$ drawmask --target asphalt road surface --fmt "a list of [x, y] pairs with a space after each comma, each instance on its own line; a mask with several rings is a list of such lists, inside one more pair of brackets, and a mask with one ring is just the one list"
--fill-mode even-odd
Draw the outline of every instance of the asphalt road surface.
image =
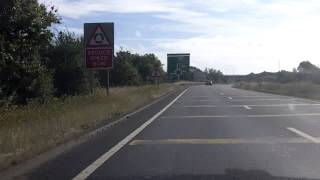
[[[207, 86], [201, 85], [189, 87], [186, 91], [177, 92], [161, 102], [152, 109], [133, 118], [146, 120], [129, 128], [127, 134], [118, 130], [109, 132], [68, 152], [36, 169], [28, 175], [29, 179], [72, 179], [76, 180], [85, 179], [114, 179], [118, 180], [145, 179], [270, 179], [320, 179], [320, 102], [284, 96], [234, 89], [227, 85], [221, 85]], [[117, 139], [111, 142], [110, 138]]]

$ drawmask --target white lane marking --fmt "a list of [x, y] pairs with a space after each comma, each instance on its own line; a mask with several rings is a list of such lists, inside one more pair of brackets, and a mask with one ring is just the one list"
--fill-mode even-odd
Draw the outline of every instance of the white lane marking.
[[273, 96], [238, 96], [241, 97], [246, 97], [251, 98], [249, 97], [256, 98], [266, 98], [275, 97]]
[[207, 139], [166, 139], [146, 140], [135, 140], [131, 141], [129, 145], [133, 146], [138, 145], [152, 145], [179, 144], [279, 144], [304, 143], [314, 143], [309, 141], [309, 140], [302, 137], [297, 137], [299, 138], [237, 138]]
[[156, 119], [174, 103], [189, 89], [186, 89], [173, 100], [166, 106], [160, 111], [156, 114], [154, 116], [139, 127], [113, 147], [111, 149], [101, 156], [87, 167], [76, 176], [71, 180], [83, 180], [87, 178], [89, 176], [105, 162], [110, 158], [124, 146], [130, 141], [144, 129]]
[[254, 118], [261, 118], [278, 117], [295, 117], [312, 116], [320, 116], [320, 113], [312, 113], [308, 114], [280, 114], [276, 115], [272, 114], [266, 115], [209, 115], [191, 116], [163, 116], [160, 118], [237, 118], [241, 117]]
[[[197, 106], [184, 106], [184, 108], [196, 108], [209, 107], [219, 107], [215, 105], [199, 105]], [[222, 107], [222, 106], [221, 105], [221, 107]]]
[[[295, 101], [295, 99], [233, 99], [232, 97], [228, 97], [228, 101], [231, 102], [235, 102], [250, 101]], [[180, 100], [177, 102], [202, 102], [200, 101], [205, 102], [217, 102], [217, 100], [186, 100], [184, 101]]]
[[247, 105], [244, 105], [243, 107], [248, 110], [249, 110], [253, 109]]
[[[262, 105], [258, 105], [250, 104], [252, 105], [248, 105], [246, 106], [253, 107], [284, 107], [301, 106], [320, 106], [320, 104], [270, 104]], [[209, 107], [207, 108], [214, 107], [243, 107], [243, 105], [230, 105], [225, 106], [221, 105], [223, 106], [209, 105], [192, 105], [188, 106], [183, 106], [186, 108], [196, 108]]]
[[320, 141], [316, 138], [309, 135], [297, 129], [291, 127], [287, 127], [287, 129], [304, 138], [310, 140], [310, 141], [318, 144], [319, 142], [320, 144]]

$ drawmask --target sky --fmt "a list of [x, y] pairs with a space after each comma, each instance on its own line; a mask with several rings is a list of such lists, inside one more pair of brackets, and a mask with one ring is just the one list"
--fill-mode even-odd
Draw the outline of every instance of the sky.
[[122, 48], [138, 54], [153, 53], [157, 55], [166, 69], [166, 53], [191, 53], [191, 65], [203, 70], [207, 67], [221, 70], [224, 74], [248, 74], [252, 72], [257, 73], [265, 71], [291, 70], [299, 65], [299, 62], [308, 60], [316, 65], [320, 65], [320, 0], [315, 0], [39, 0], [47, 5], [55, 5], [58, 9], [58, 14], [62, 19], [62, 23], [54, 28], [61, 30], [68, 30], [80, 35], [83, 34], [83, 23], [96, 22], [115, 22], [115, 50]]

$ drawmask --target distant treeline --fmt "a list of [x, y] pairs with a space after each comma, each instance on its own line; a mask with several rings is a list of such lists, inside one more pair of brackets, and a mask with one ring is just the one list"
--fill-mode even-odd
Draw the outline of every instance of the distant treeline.
[[[69, 32], [52, 32], [52, 25], [61, 23], [61, 19], [57, 14], [57, 9], [53, 6], [47, 7], [36, 0], [3, 0], [0, 12], [0, 71], [0, 106], [6, 104], [24, 104], [35, 100], [43, 102], [55, 97], [84, 94], [90, 93], [96, 87], [101, 87], [105, 86], [107, 79], [106, 71], [102, 70], [98, 71], [89, 70], [85, 68], [84, 63], [83, 37], [81, 37]], [[160, 60], [153, 54], [147, 54], [143, 55], [135, 54], [125, 50], [121, 50], [114, 56], [114, 67], [110, 72], [110, 84], [113, 86], [136, 85], [151, 83], [152, 81], [151, 75], [154, 68], [159, 68], [161, 72], [161, 81], [165, 76]]]
[[204, 72], [206, 77], [206, 80], [210, 80], [214, 82], [212, 83], [227, 83], [227, 79], [220, 70], [218, 70], [210, 68], [206, 68]]
[[310, 82], [318, 84], [320, 84], [320, 69], [315, 65], [314, 65], [308, 61], [302, 61], [297, 68], [295, 68], [291, 71], [287, 71], [283, 70], [279, 72], [274, 73], [270, 72], [264, 72], [257, 74], [252, 73], [248, 75], [240, 76], [230, 76], [226, 78], [230, 81], [237, 82], [237, 81], [258, 82], [270, 82], [281, 83], [304, 82]]

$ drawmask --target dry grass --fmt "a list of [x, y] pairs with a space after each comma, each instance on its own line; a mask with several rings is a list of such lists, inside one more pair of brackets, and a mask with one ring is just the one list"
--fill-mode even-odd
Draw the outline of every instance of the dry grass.
[[12, 108], [8, 110], [0, 109], [0, 169], [8, 167], [8, 166], [45, 151], [53, 147], [96, 127], [100, 124], [113, 120], [148, 103], [162, 95], [177, 88], [178, 84], [162, 84], [158, 87], [149, 85], [147, 86], [112, 88], [110, 91], [110, 96], [106, 96], [105, 89], [97, 89], [94, 94], [86, 96], [80, 96], [68, 97], [64, 100], [56, 99], [46, 105], [32, 104], [25, 106]]
[[320, 85], [309, 82], [305, 82], [287, 83], [283, 84], [279, 83], [253, 83], [241, 82], [243, 83], [238, 83], [234, 85], [234, 87], [249, 90], [251, 90], [263, 92], [272, 93], [291, 96], [320, 100]]

